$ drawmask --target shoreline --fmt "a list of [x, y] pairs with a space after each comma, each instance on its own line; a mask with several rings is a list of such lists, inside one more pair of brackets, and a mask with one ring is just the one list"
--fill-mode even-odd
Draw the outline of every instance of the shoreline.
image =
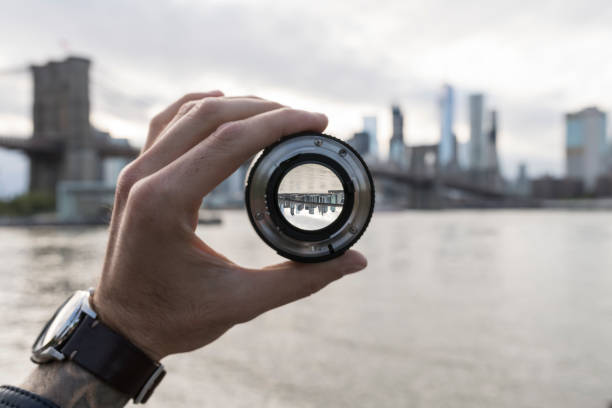
[[[612, 211], [612, 198], [608, 199], [583, 199], [561, 200], [542, 200], [533, 206], [511, 206], [469, 207], [423, 208], [410, 208], [381, 204], [375, 207], [374, 212], [386, 213], [393, 212], [408, 212], [412, 211], [431, 212], [443, 212], [466, 211], [470, 212], [481, 211], [503, 211], [507, 210], [528, 211], [544, 211], [548, 210], [559, 211], [588, 211], [599, 212]], [[53, 214], [40, 214], [27, 217], [18, 217], [0, 216], [0, 228], [5, 227], [107, 227], [110, 220], [101, 219], [93, 220], [60, 220]], [[198, 225], [221, 225], [223, 221], [221, 217], [215, 214], [198, 219]], [[226, 209], [217, 209], [223, 211], [237, 211], [236, 207]]]

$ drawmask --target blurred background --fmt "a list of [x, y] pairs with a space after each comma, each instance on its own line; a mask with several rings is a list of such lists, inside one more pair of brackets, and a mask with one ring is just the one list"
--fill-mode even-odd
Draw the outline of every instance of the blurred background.
[[[73, 290], [94, 285], [102, 263], [115, 184], [120, 170], [139, 154], [151, 116], [187, 92], [220, 89], [230, 96], [254, 94], [295, 107], [327, 113], [330, 123], [326, 132], [349, 142], [363, 155], [373, 174], [377, 193], [377, 212], [357, 247], [370, 258], [368, 270], [325, 289], [321, 294], [235, 328], [217, 342], [193, 354], [168, 358], [170, 373], [151, 402], [151, 406], [374, 407], [473, 407], [608, 406], [612, 401], [612, 327], [612, 253], [612, 142], [606, 114], [612, 103], [611, 3], [604, 1], [384, 1], [292, 2], [260, 1], [23, 1], [4, 4], [0, 20], [0, 229], [0, 383], [15, 383], [30, 370], [28, 347], [54, 308]], [[246, 163], [204, 199], [198, 233], [216, 249], [247, 266], [262, 266], [281, 259], [252, 232], [242, 206]]]

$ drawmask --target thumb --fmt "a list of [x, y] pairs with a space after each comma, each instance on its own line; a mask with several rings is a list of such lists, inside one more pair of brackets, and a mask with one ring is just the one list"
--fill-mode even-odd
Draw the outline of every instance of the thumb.
[[321, 263], [304, 264], [293, 262], [286, 262], [281, 264], [270, 266], [252, 273], [250, 296], [251, 313], [258, 315], [267, 311], [313, 294], [317, 292], [332, 282], [346, 275], [364, 269], [367, 265], [367, 260], [362, 254], [351, 249], [343, 255], [333, 260]]

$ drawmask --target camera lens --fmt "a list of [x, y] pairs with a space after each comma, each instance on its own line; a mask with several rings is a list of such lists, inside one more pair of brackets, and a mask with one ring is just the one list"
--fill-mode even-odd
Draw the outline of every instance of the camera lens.
[[306, 132], [286, 137], [266, 149], [254, 160], [246, 180], [245, 199], [250, 221], [261, 238], [281, 255], [300, 262], [319, 262], [339, 256], [354, 244], [366, 229], [372, 214], [374, 203], [374, 188], [370, 173], [362, 158], [348, 144], [330, 136], [318, 133]]

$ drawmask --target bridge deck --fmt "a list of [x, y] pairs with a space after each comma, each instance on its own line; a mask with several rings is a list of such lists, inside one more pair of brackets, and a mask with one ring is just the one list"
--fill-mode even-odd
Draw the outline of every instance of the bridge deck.
[[[11, 136], [0, 136], [0, 148], [22, 151], [27, 154], [62, 155], [65, 144], [62, 140], [47, 138], [27, 138]], [[100, 142], [93, 145], [93, 147], [101, 156], [110, 157], [122, 157], [133, 158], [137, 157], [140, 150], [129, 145], [122, 145], [106, 142]]]
[[379, 179], [387, 179], [402, 184], [407, 184], [416, 189], [424, 190], [428, 190], [440, 187], [462, 191], [479, 197], [498, 200], [509, 199], [522, 199], [524, 198], [507, 192], [505, 192], [491, 186], [486, 186], [475, 182], [468, 177], [460, 173], [437, 175], [435, 173], [415, 175], [408, 172], [397, 169], [379, 165], [369, 167], [374, 178]]

